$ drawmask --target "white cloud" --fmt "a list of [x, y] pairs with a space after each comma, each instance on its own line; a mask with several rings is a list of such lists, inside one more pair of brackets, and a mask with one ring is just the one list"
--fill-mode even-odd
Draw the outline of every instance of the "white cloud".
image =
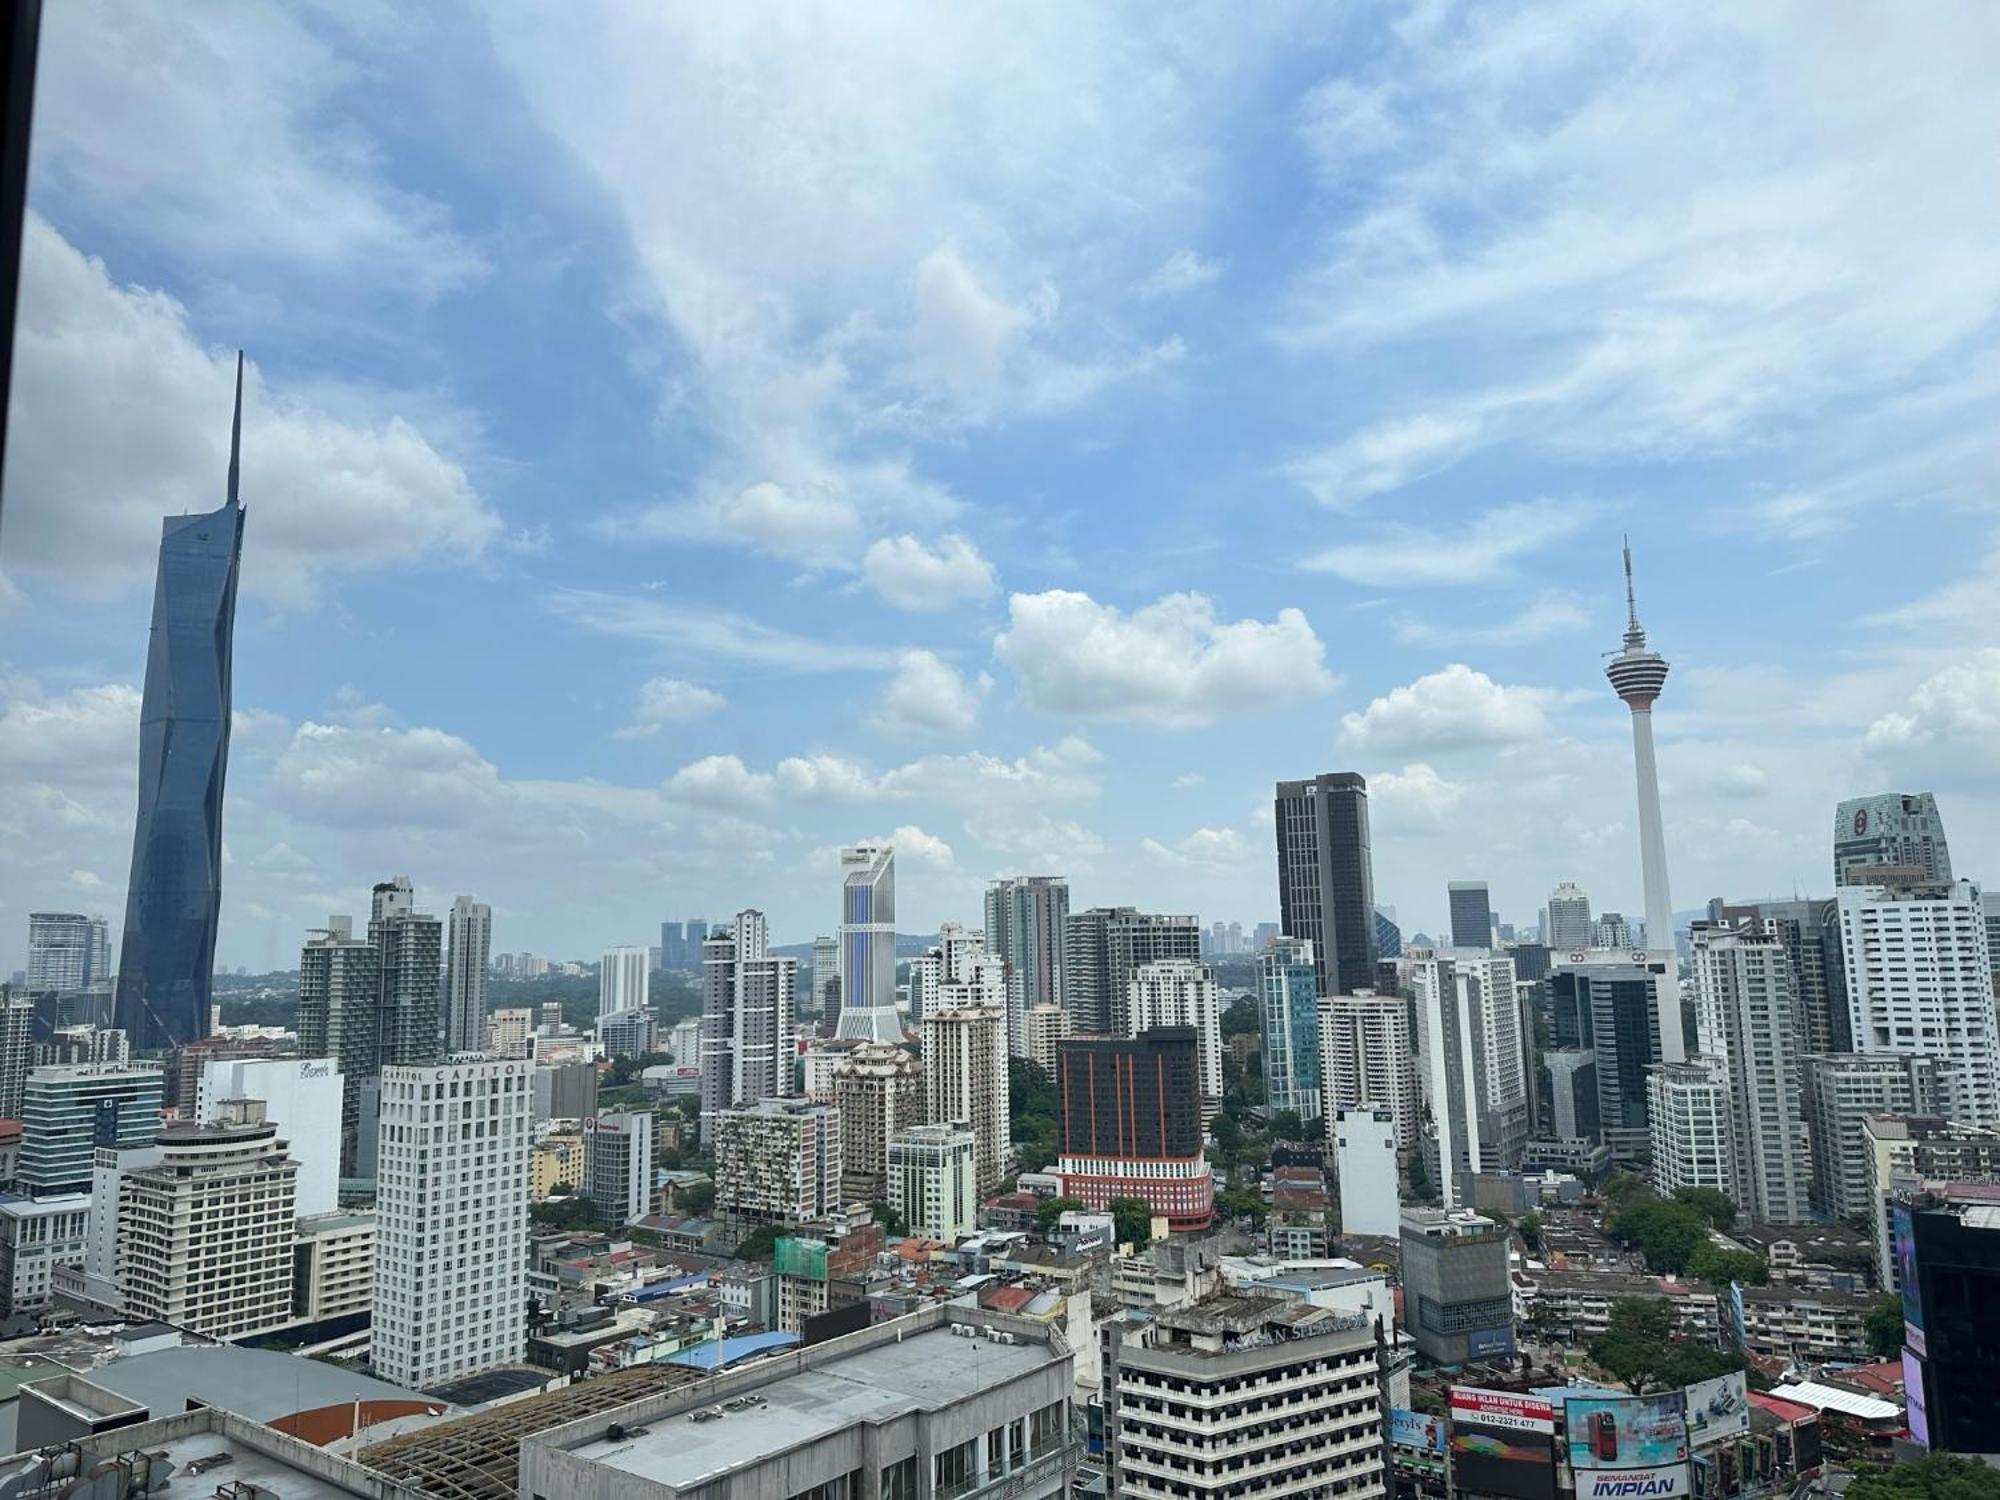
[[1176, 789], [1191, 789], [1204, 785], [1205, 779], [1200, 773], [1192, 772], [1185, 772], [1178, 775], [1173, 779], [1172, 786]]
[[992, 564], [965, 537], [949, 533], [933, 548], [911, 535], [879, 539], [870, 545], [862, 561], [862, 580], [888, 603], [907, 611], [940, 611], [961, 602], [988, 599], [999, 587]]
[[1372, 700], [1365, 710], [1342, 715], [1342, 747], [1358, 752], [1393, 753], [1415, 750], [1442, 750], [1506, 744], [1544, 738], [1552, 733], [1545, 711], [1555, 694], [1545, 689], [1497, 684], [1484, 674], [1457, 662]]
[[653, 677], [640, 686], [633, 723], [615, 732], [614, 738], [623, 739], [647, 738], [656, 735], [668, 724], [688, 721], [719, 711], [725, 706], [725, 699], [713, 690], [677, 678]]
[[704, 757], [678, 769], [666, 780], [665, 789], [670, 797], [699, 805], [716, 806], [740, 810], [760, 806], [769, 801], [774, 782], [771, 774], [751, 772], [739, 756], [731, 754], [717, 754]]
[[1337, 680], [1324, 666], [1324, 648], [1301, 610], [1282, 608], [1274, 621], [1218, 621], [1212, 601], [1197, 593], [1173, 594], [1128, 615], [1083, 593], [1057, 590], [1010, 596], [1010, 626], [995, 639], [994, 655], [1017, 673], [1025, 702], [1038, 712], [1086, 718], [1128, 720], [1179, 729], [1201, 727], [1231, 715], [1269, 710], [1280, 702], [1329, 691]]
[[1883, 714], [1867, 728], [1864, 748], [1885, 766], [1933, 768], [1983, 780], [1994, 776], [1994, 745], [2000, 741], [2000, 648], [1988, 647], [1924, 680], [1913, 690], [1903, 710]]
[[1724, 768], [1715, 779], [1715, 789], [1720, 795], [1739, 798], [1761, 797], [1769, 790], [1769, 777], [1761, 766], [1747, 762], [1738, 762]]
[[955, 856], [948, 841], [917, 826], [907, 824], [896, 827], [886, 841], [893, 846], [899, 864], [913, 864], [941, 871], [955, 868]]
[[1330, 573], [1354, 583], [1378, 587], [1410, 587], [1475, 583], [1505, 575], [1520, 558], [1576, 533], [1597, 516], [1597, 507], [1587, 502], [1561, 502], [1544, 498], [1495, 507], [1446, 532], [1399, 523], [1379, 527], [1363, 539], [1331, 548], [1305, 559], [1300, 566], [1310, 571]]
[[995, 394], [1004, 366], [1020, 339], [1040, 317], [1054, 310], [1045, 295], [1040, 307], [1016, 306], [991, 292], [953, 246], [942, 246], [928, 254], [917, 266], [914, 281], [915, 323], [911, 336], [912, 353], [922, 374], [966, 401], [983, 402]]
[[1229, 827], [1201, 827], [1169, 845], [1149, 837], [1141, 838], [1141, 848], [1148, 856], [1161, 863], [1176, 868], [1213, 869], [1217, 867], [1242, 865], [1252, 856], [1250, 843], [1239, 830]]
[[1094, 798], [1100, 789], [1094, 769], [1102, 757], [1086, 742], [1073, 736], [1010, 761], [981, 752], [925, 756], [878, 772], [854, 760], [830, 754], [785, 757], [768, 772], [753, 770], [736, 754], [709, 755], [677, 770], [664, 783], [669, 797], [748, 808], [788, 800], [795, 802], [937, 801], [958, 809], [1015, 809]]
[[[234, 355], [198, 344], [181, 305], [158, 291], [114, 283], [101, 262], [84, 257], [41, 219], [31, 215], [26, 230], [6, 482], [9, 566], [71, 587], [102, 592], [151, 577], [163, 514], [216, 508], [224, 498]], [[476, 560], [499, 536], [503, 525], [475, 492], [463, 468], [437, 450], [403, 417], [338, 418], [268, 387], [253, 364], [246, 385], [241, 487], [249, 515], [241, 574], [246, 591], [289, 604], [308, 602], [323, 571]], [[347, 392], [348, 404], [367, 405], [363, 393]]]
[[1290, 470], [1293, 478], [1322, 504], [1335, 509], [1351, 509], [1373, 495], [1398, 488], [1449, 466], [1475, 445], [1485, 424], [1472, 413], [1428, 413], [1378, 423], [1344, 440], [1294, 462]]
[[1377, 820], [1402, 830], [1417, 829], [1443, 830], [1466, 797], [1466, 784], [1443, 777], [1429, 763], [1413, 762], [1396, 771], [1377, 772], [1366, 777], [1370, 801]]
[[1152, 298], [1174, 297], [1214, 282], [1221, 274], [1222, 266], [1219, 261], [1205, 258], [1193, 250], [1184, 248], [1176, 252], [1154, 270], [1140, 285], [1140, 295]]
[[1555, 635], [1577, 631], [1589, 624], [1589, 616], [1566, 595], [1555, 591], [1546, 591], [1512, 617], [1486, 624], [1450, 624], [1411, 615], [1399, 615], [1391, 626], [1396, 640], [1401, 644], [1423, 646], [1471, 645], [1492, 646], [1516, 646], [1532, 644]]
[[928, 650], [906, 651], [884, 693], [874, 721], [876, 727], [890, 734], [944, 735], [961, 736], [970, 733], [977, 721], [981, 699], [990, 683], [985, 677], [971, 683], [950, 664]]
[[544, 600], [545, 607], [561, 620], [591, 634], [646, 643], [667, 654], [692, 660], [718, 656], [801, 672], [818, 672], [890, 668], [897, 664], [902, 653], [894, 648], [851, 645], [793, 634], [732, 612], [636, 595], [617, 595], [585, 589], [556, 589]]
[[12, 786], [31, 781], [60, 782], [71, 788], [128, 785], [135, 806], [141, 693], [125, 683], [77, 688], [51, 701], [28, 695], [13, 696], [0, 715], [0, 779]]
[[1104, 853], [1105, 843], [1100, 835], [1076, 821], [1056, 818], [1044, 812], [1010, 816], [975, 811], [966, 815], [965, 828], [976, 840], [1017, 868], [1053, 869], [1072, 873], [1089, 870], [1095, 860]]

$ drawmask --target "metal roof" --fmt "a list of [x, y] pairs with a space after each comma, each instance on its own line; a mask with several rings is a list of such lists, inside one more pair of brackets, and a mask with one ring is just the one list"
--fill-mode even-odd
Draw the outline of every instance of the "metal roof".
[[1780, 1399], [1806, 1405], [1822, 1411], [1831, 1410], [1865, 1420], [1878, 1420], [1900, 1419], [1904, 1409], [1893, 1402], [1862, 1395], [1819, 1383], [1806, 1382], [1775, 1387], [1770, 1394]]

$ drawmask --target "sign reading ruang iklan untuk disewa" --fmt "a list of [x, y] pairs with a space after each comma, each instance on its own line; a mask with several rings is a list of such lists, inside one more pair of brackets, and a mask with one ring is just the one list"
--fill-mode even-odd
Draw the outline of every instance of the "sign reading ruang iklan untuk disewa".
[[1555, 1430], [1554, 1407], [1550, 1401], [1537, 1397], [1470, 1387], [1452, 1387], [1449, 1399], [1453, 1418], [1488, 1426], [1553, 1436]]

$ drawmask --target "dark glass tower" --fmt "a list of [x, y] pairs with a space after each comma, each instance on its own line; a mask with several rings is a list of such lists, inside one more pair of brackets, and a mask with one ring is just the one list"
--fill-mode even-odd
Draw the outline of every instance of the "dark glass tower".
[[138, 811], [114, 1014], [135, 1050], [157, 1053], [207, 1034], [220, 893], [221, 821], [230, 726], [232, 639], [243, 524], [238, 494], [243, 360], [240, 353], [225, 505], [215, 512], [166, 518], [163, 526], [142, 709]]
[[1305, 781], [1276, 783], [1275, 812], [1281, 929], [1286, 936], [1312, 941], [1322, 997], [1375, 989], [1378, 954], [1366, 786], [1361, 775], [1336, 772]]

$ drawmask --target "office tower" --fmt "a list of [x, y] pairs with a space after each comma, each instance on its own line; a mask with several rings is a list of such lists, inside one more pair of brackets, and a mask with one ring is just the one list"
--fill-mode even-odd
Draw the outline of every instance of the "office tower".
[[1129, 1333], [1109, 1335], [1104, 1376], [1108, 1492], [1132, 1500], [1234, 1500], [1251, 1495], [1288, 1500], [1337, 1495], [1353, 1500], [1380, 1500], [1389, 1490], [1382, 1430], [1385, 1385], [1375, 1331], [1366, 1321], [1330, 1308], [1303, 1307], [1274, 1297], [1220, 1292], [1210, 1298], [1156, 1313]]
[[1542, 1066], [1547, 1076], [1548, 1119], [1545, 1126], [1552, 1139], [1596, 1142], [1601, 1136], [1595, 1052], [1590, 1049], [1550, 1049], [1542, 1054]]
[[149, 1143], [159, 1130], [164, 1075], [157, 1066], [133, 1065], [123, 1067], [53, 1066], [29, 1071], [22, 1100], [22, 1150], [16, 1172], [16, 1185], [30, 1197], [79, 1192], [90, 1188], [93, 1151], [98, 1147], [122, 1149]]
[[1067, 1041], [1059, 1049], [1057, 1083], [1061, 1112], [1061, 1150], [1058, 1169], [1064, 1195], [1076, 1197], [1092, 1210], [1102, 1210], [1115, 1197], [1141, 1198], [1177, 1232], [1206, 1230], [1213, 1218], [1213, 1175], [1205, 1159], [1197, 1037], [1192, 1027], [1153, 1031], [1137, 1038]]
[[1400, 1210], [1397, 1124], [1394, 1112], [1384, 1104], [1336, 1108], [1329, 1117], [1329, 1133], [1335, 1146], [1341, 1234], [1393, 1237], [1400, 1233]]
[[1366, 786], [1364, 778], [1354, 773], [1332, 773], [1301, 781], [1278, 782], [1275, 795], [1275, 823], [1279, 884], [1280, 924], [1283, 934], [1313, 943], [1320, 994], [1343, 994], [1374, 988], [1378, 956]]
[[1487, 883], [1483, 881], [1456, 881], [1448, 884], [1451, 943], [1454, 948], [1477, 950], [1494, 947], [1493, 922]]
[[588, 1061], [571, 1061], [553, 1064], [534, 1063], [531, 1078], [534, 1117], [538, 1123], [551, 1120], [579, 1121], [597, 1114], [598, 1075], [595, 1063]]
[[220, 1103], [212, 1120], [170, 1122], [159, 1129], [151, 1161], [120, 1173], [117, 1197], [93, 1204], [93, 1217], [115, 1217], [120, 1247], [116, 1272], [123, 1312], [129, 1319], [166, 1323], [204, 1337], [227, 1341], [267, 1332], [292, 1322], [298, 1164], [259, 1100], [233, 1100]]
[[606, 950], [600, 960], [598, 1015], [603, 1016], [620, 1011], [645, 1008], [649, 1002], [649, 952], [645, 947], [622, 946]]
[[307, 941], [301, 951], [298, 1018], [299, 1050], [304, 1056], [332, 1058], [343, 1081], [342, 1135], [347, 1168], [353, 1169], [362, 1104], [361, 1093], [364, 1080], [378, 1076], [382, 1062], [379, 1012], [381, 954], [375, 944], [353, 938], [350, 918], [335, 915]]
[[840, 998], [839, 977], [839, 944], [836, 938], [827, 935], [814, 938], [811, 974], [813, 1007], [821, 1017], [834, 1017], [838, 1014]]
[[651, 1010], [631, 1009], [605, 1014], [598, 1019], [597, 1028], [603, 1055], [612, 1058], [639, 1058], [656, 1052], [656, 1020]]
[[1904, 1287], [1905, 1343], [1902, 1360], [1906, 1381], [1907, 1423], [1911, 1440], [1935, 1453], [1991, 1454], [2000, 1425], [2000, 1380], [1994, 1379], [1994, 1359], [2000, 1348], [2000, 1218], [1989, 1194], [1948, 1190], [1937, 1194], [1922, 1193], [1896, 1208], [1896, 1239], [1913, 1271], [1914, 1286]]
[[54, 1301], [54, 1276], [58, 1269], [82, 1266], [87, 1255], [92, 1199], [88, 1193], [74, 1192], [32, 1198], [0, 1194], [0, 1299], [9, 1315], [33, 1314], [48, 1308]]
[[1511, 1354], [1514, 1348], [1512, 1289], [1508, 1269], [1508, 1235], [1492, 1220], [1471, 1211], [1404, 1208], [1400, 1223], [1400, 1277], [1404, 1293], [1404, 1324], [1417, 1345], [1419, 1357], [1427, 1363], [1451, 1365]]
[[1589, 896], [1579, 885], [1565, 881], [1556, 887], [1548, 899], [1542, 941], [1551, 951], [1560, 952], [1587, 949], [1593, 945], [1593, 923]]
[[1804, 1111], [1812, 1163], [1812, 1206], [1826, 1218], [1872, 1217], [1876, 1208], [1870, 1193], [1868, 1146], [1863, 1127], [1866, 1117], [1877, 1114], [1940, 1116], [1945, 1110], [1947, 1064], [1934, 1057], [1886, 1052], [1874, 1054], [1810, 1054], [1801, 1058]]
[[1646, 649], [1646, 636], [1636, 617], [1630, 546], [1624, 548], [1629, 621], [1622, 650], [1611, 657], [1605, 672], [1618, 696], [1630, 710], [1634, 749], [1647, 941], [1649, 951], [1672, 953], [1675, 945], [1652, 724], [1652, 710], [1668, 676], [1669, 664], [1660, 654]]
[[1060, 1044], [1071, 1035], [1069, 1013], [1060, 1005], [1046, 1003], [1030, 1008], [1024, 1018], [1025, 1056], [1053, 1078]]
[[1374, 919], [1378, 956], [1378, 962], [1402, 956], [1403, 948], [1401, 929], [1392, 917], [1388, 915], [1380, 908], [1375, 908]]
[[25, 995], [17, 995], [9, 988], [0, 988], [0, 1119], [21, 1120], [23, 1096], [28, 1073], [32, 1065], [34, 1001]]
[[978, 1188], [982, 1199], [993, 1191], [1006, 1173], [1011, 1150], [1007, 1045], [1002, 1011], [986, 1006], [949, 1006], [925, 1016], [922, 1025], [923, 1076], [926, 1118], [932, 1122], [964, 1122], [973, 1129], [978, 1151]]
[[678, 921], [662, 921], [660, 929], [660, 957], [659, 966], [663, 969], [676, 969], [691, 966], [684, 924]]
[[[494, 1011], [485, 1017], [485, 1035], [483, 1048], [477, 1048], [501, 1057], [525, 1057], [530, 1055], [534, 1012], [528, 1007], [511, 1007]], [[620, 1018], [645, 1017], [647, 1012], [620, 1012], [604, 1020], [618, 1023]]]
[[108, 1030], [88, 1025], [57, 1027], [46, 1041], [36, 1042], [33, 1048], [33, 1065], [68, 1064], [121, 1064], [131, 1061], [130, 1043], [124, 1032], [114, 1029]]
[[1220, 992], [1211, 968], [1197, 961], [1179, 959], [1148, 963], [1136, 968], [1130, 984], [1127, 1031], [1132, 1037], [1160, 1028], [1191, 1027], [1197, 1036], [1200, 1085], [1203, 1098], [1204, 1122], [1220, 1110], [1222, 1099]]
[[1422, 1118], [1422, 1097], [1408, 1008], [1401, 996], [1364, 994], [1324, 997], [1319, 1004], [1322, 1108], [1329, 1121], [1337, 1110], [1375, 1104], [1390, 1108], [1395, 1119], [1398, 1151], [1407, 1154], [1415, 1147]]
[[743, 1106], [721, 1111], [714, 1119], [716, 1210], [735, 1221], [787, 1224], [819, 1220], [836, 1211], [840, 1205], [841, 1135], [839, 1115], [834, 1106], [796, 1098], [764, 1098]]
[[1954, 877], [1943, 823], [1931, 792], [1912, 794], [1889, 793], [1840, 801], [1834, 817], [1833, 848], [1835, 887], [1917, 881], [1949, 885]]
[[1059, 876], [1018, 876], [990, 881], [984, 898], [985, 949], [1005, 962], [1010, 1016], [1020, 1016], [1042, 1004], [1064, 1005], [1065, 930], [1069, 913], [1069, 893], [1066, 879]]
[[53, 991], [66, 995], [78, 994], [110, 982], [108, 919], [79, 913], [35, 912], [29, 915], [27, 986], [31, 991]]
[[447, 1050], [452, 1053], [478, 1051], [484, 1046], [491, 942], [491, 907], [464, 894], [455, 899], [449, 921], [449, 946], [446, 975]]
[[894, 850], [889, 844], [865, 844], [841, 849], [842, 887], [841, 923], [839, 927], [841, 1004], [837, 1036], [894, 1043], [902, 1040], [903, 1026], [896, 1013], [895, 892]]
[[377, 948], [379, 976], [377, 1020], [381, 1064], [412, 1064], [439, 1059], [444, 1046], [444, 1020], [442, 1008], [443, 924], [439, 919], [416, 910], [409, 877], [400, 876], [374, 886], [368, 939]]
[[888, 1143], [886, 1201], [902, 1217], [911, 1236], [954, 1244], [976, 1231], [979, 1200], [977, 1189], [977, 1149], [973, 1130], [962, 1122], [914, 1124], [897, 1132]]
[[1604, 912], [1594, 925], [1594, 938], [1590, 946], [1602, 950], [1629, 950], [1636, 946], [1637, 937], [1622, 914], [1615, 912]]
[[1650, 1070], [1647, 1080], [1652, 1185], [1666, 1197], [1682, 1188], [1711, 1188], [1736, 1201], [1739, 1175], [1727, 1069], [1722, 1059], [1697, 1055], [1679, 1063], [1661, 1063]]
[[702, 1114], [706, 1119], [729, 1107], [792, 1094], [795, 1030], [792, 1011], [797, 962], [768, 953], [768, 925], [762, 912], [747, 909], [738, 914], [732, 927], [719, 927], [703, 941], [703, 1010], [700, 1054]]
[[1802, 1050], [1814, 1052], [1852, 1051], [1842, 963], [1837, 903], [1825, 900], [1775, 900], [1738, 904], [1710, 903], [1712, 919], [1742, 925], [1747, 921], [1775, 934], [1785, 946], [1799, 995]]
[[1949, 1114], [1956, 1122], [1984, 1126], [2000, 1125], [2000, 1028], [1996, 1024], [1992, 973], [1981, 893], [1969, 882], [1842, 886], [1837, 893], [1850, 1030], [1855, 1052], [1919, 1053], [1951, 1062]]
[[1639, 964], [1621, 957], [1575, 962], [1560, 954], [1549, 980], [1552, 1043], [1559, 1048], [1589, 1048], [1594, 1050], [1602, 1137], [1620, 1166], [1634, 1166], [1645, 1161], [1651, 1140], [1647, 1120], [1646, 1072], [1655, 1062], [1683, 1060], [1685, 1053], [1678, 988], [1664, 955]]
[[1737, 1183], [1726, 1192], [1750, 1220], [1765, 1223], [1799, 1223], [1809, 1218], [1810, 1150], [1803, 1110], [1800, 1055], [1803, 1026], [1791, 958], [1777, 934], [1752, 926], [1737, 927], [1698, 922], [1691, 933], [1699, 1051], [1722, 1062], [1729, 1095]]
[[886, 1202], [889, 1141], [899, 1132], [925, 1120], [921, 1065], [916, 1057], [900, 1047], [881, 1043], [860, 1043], [833, 1068], [830, 1095], [839, 1114], [842, 1145], [843, 1199], [848, 1202]]
[[381, 1379], [420, 1390], [523, 1359], [525, 1343], [528, 1154], [531, 1130], [528, 1062], [482, 1059], [384, 1068], [381, 1078], [381, 1126], [377, 1178], [378, 1230], [371, 1360]]
[[1511, 959], [1456, 949], [1452, 956], [1417, 960], [1410, 970], [1419, 1023], [1422, 1076], [1437, 1134], [1443, 1173], [1440, 1185], [1447, 1206], [1459, 1206], [1469, 1198], [1469, 1173], [1517, 1171], [1528, 1135], [1528, 1101], [1517, 1003]]
[[334, 1062], [326, 1058], [220, 1058], [207, 1060], [200, 1079], [193, 1118], [202, 1122], [219, 1118], [227, 1101], [254, 1100], [263, 1106], [265, 1119], [277, 1130], [297, 1164], [295, 1187], [296, 1211], [299, 1218], [332, 1213], [338, 1209], [344, 1087]]
[[1143, 964], [1170, 959], [1199, 960], [1200, 934], [1195, 916], [1142, 913], [1131, 907], [1093, 908], [1070, 916], [1065, 927], [1064, 948], [1065, 976], [1063, 990], [1074, 1034], [1127, 1034], [1131, 975]]
[[580, 1180], [583, 1194], [601, 1218], [616, 1226], [641, 1218], [650, 1211], [655, 1161], [654, 1138], [655, 1119], [650, 1111], [605, 1114], [583, 1119], [583, 1160]]
[[1317, 971], [1311, 943], [1302, 939], [1278, 938], [1258, 955], [1258, 996], [1262, 1033], [1262, 1053], [1268, 1111], [1294, 1110], [1306, 1121], [1322, 1116]]
[[218, 511], [164, 519], [142, 702], [137, 814], [113, 1019], [142, 1053], [162, 1051], [207, 1034], [210, 1018], [213, 959], [220, 900], [223, 802], [231, 721], [231, 669], [235, 602], [244, 520], [238, 489], [241, 420], [242, 363], [240, 353], [225, 503]]

